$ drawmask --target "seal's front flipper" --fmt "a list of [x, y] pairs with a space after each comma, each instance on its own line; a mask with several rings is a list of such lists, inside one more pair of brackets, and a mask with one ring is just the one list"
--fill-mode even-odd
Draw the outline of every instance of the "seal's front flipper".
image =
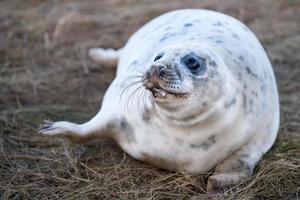
[[63, 121], [58, 122], [54, 122], [46, 120], [44, 120], [44, 123], [40, 125], [39, 131], [42, 135], [66, 138], [70, 139], [73, 142], [77, 143], [81, 143], [81, 141], [83, 141], [81, 128], [79, 124]]
[[89, 55], [91, 59], [97, 63], [104, 65], [104, 66], [115, 67], [117, 66], [120, 55], [122, 51], [122, 49], [115, 50], [110, 48], [110, 49], [97, 48], [93, 48], [89, 50]]
[[234, 153], [219, 164], [217, 166], [213, 175], [208, 178], [207, 187], [207, 192], [209, 195], [222, 194], [232, 194], [235, 190], [234, 186], [237, 184], [247, 180], [252, 174], [256, 163], [258, 162], [261, 157], [263, 153], [257, 149], [253, 151], [253, 148], [259, 148], [256, 146], [252, 146], [248, 145], [243, 147], [239, 150]]
[[100, 111], [97, 115], [87, 122], [82, 124], [77, 124], [65, 121], [53, 122], [46, 120], [41, 124], [39, 129], [39, 133], [46, 136], [60, 137], [69, 139], [71, 142], [78, 143], [84, 143], [93, 140], [93, 139], [107, 137], [114, 138], [117, 133], [120, 126], [118, 121], [114, 117], [110, 115], [106, 115]]

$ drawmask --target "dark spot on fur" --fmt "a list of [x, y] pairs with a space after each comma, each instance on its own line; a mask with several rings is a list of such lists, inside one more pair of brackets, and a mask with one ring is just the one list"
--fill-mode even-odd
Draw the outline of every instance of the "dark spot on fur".
[[236, 98], [235, 97], [230, 100], [231, 101], [225, 102], [224, 106], [225, 108], [229, 108], [230, 107], [236, 103]]
[[210, 30], [211, 32], [224, 33], [224, 31], [217, 29], [212, 29]]
[[242, 81], [243, 76], [241, 72], [238, 72], [238, 80], [241, 81]]
[[129, 143], [132, 143], [136, 141], [135, 136], [134, 130], [133, 129], [124, 117], [122, 120], [121, 118], [121, 124], [120, 122], [121, 127], [121, 131], [125, 133], [126, 134], [125, 137]]
[[172, 27], [169, 26], [165, 28], [166, 31], [170, 30]]
[[135, 60], [131, 62], [130, 66], [134, 66], [138, 64], [138, 62], [139, 61]]
[[241, 55], [237, 58], [242, 62], [244, 61], [244, 57]]
[[171, 106], [173, 105], [169, 106], [165, 106], [164, 108], [169, 111], [171, 112], [175, 112], [179, 110], [181, 108], [177, 106]]
[[116, 123], [115, 122], [111, 122], [107, 124], [106, 127], [107, 130], [114, 130], [116, 127]]
[[216, 43], [224, 43], [224, 41], [219, 39], [215, 40]]
[[246, 112], [247, 110], [247, 97], [245, 93], [243, 91], [242, 96], [242, 107], [243, 107]]
[[160, 40], [160, 42], [162, 42], [176, 35], [175, 33], [168, 33], [164, 35]]
[[254, 105], [253, 99], [250, 99], [249, 101], [249, 105], [250, 109], [249, 107], [249, 112], [252, 112], [253, 110], [253, 103]]
[[209, 63], [210, 66], [215, 67], [217, 66], [215, 61], [214, 60], [210, 60]]
[[232, 55], [233, 54], [229, 49], [225, 48], [225, 49], [229, 55]]
[[247, 65], [246, 70], [247, 73], [255, 78], [259, 78], [258, 77], [255, 73], [254, 74], [248, 66]]
[[222, 26], [224, 25], [220, 22], [216, 22], [216, 23], [211, 24], [214, 26]]
[[187, 23], [183, 25], [185, 26], [183, 27], [189, 27], [193, 26], [193, 23]]
[[232, 33], [232, 37], [238, 40], [241, 38], [235, 33]]
[[263, 81], [261, 84], [261, 88], [260, 86], [262, 93], [263, 91], [263, 93], [267, 90], [266, 85]]
[[150, 121], [151, 117], [151, 115], [149, 114], [151, 114], [149, 110], [147, 108], [142, 115], [142, 117], [143, 121], [148, 122]]
[[241, 172], [245, 173], [246, 176], [250, 176], [252, 173], [254, 167], [249, 165], [247, 162], [242, 159], [242, 157], [238, 159], [237, 159], [235, 164], [231, 167], [231, 171], [234, 172]]
[[249, 156], [249, 154], [244, 153], [239, 155], [241, 156], [239, 157], [244, 158], [248, 158]]
[[205, 141], [201, 143], [191, 143], [190, 146], [191, 148], [195, 148], [199, 149], [199, 148], [204, 150], [208, 150], [212, 145], [216, 143], [216, 139], [214, 135], [211, 136]]
[[160, 42], [162, 42], [169, 38], [168, 36], [163, 36], [160, 40]]
[[252, 90], [251, 93], [253, 96], [258, 97], [258, 96], [257, 92]]
[[206, 39], [213, 40], [215, 40], [215, 37], [211, 36], [207, 36], [209, 37], [206, 37]]
[[248, 88], [247, 83], [243, 83], [245, 84], [243, 86], [246, 91]]

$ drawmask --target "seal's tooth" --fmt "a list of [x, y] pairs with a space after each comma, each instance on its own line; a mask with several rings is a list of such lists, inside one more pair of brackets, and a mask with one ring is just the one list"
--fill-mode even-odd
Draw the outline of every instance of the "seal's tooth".
[[164, 97], [166, 96], [166, 92], [164, 90], [160, 90], [161, 96]]
[[153, 91], [155, 92], [155, 96], [158, 97], [165, 97], [166, 96], [166, 92], [164, 90], [156, 88], [154, 88]]

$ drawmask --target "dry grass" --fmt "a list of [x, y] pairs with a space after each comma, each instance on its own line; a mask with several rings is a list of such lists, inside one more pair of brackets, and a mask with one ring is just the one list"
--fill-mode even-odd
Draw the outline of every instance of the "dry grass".
[[[269, 0], [241, 1], [233, 0], [221, 1], [215, 0], [191, 1], [158, 1], [160, 2], [130, 0], [124, 1], [119, 0], [83, 1], [66, 1], [9, 0], [0, 2], [0, 155], [0, 199], [207, 199], [205, 192], [206, 175], [193, 176], [183, 173], [172, 173], [158, 169], [133, 159], [120, 150], [116, 144], [108, 140], [103, 140], [85, 145], [73, 145], [61, 140], [52, 140], [39, 136], [36, 132], [36, 127], [45, 118], [56, 120], [71, 120], [75, 122], [83, 122], [96, 113], [103, 95], [114, 75], [114, 70], [100, 68], [88, 60], [86, 50], [91, 46], [121, 47], [135, 30], [151, 18], [171, 9], [190, 7], [207, 8], [221, 11], [236, 17], [248, 24], [265, 45], [274, 66], [280, 93], [282, 115], [280, 133], [275, 145], [258, 165], [252, 178], [237, 186], [235, 194], [218, 198], [222, 199], [299, 199], [300, 181], [300, 141], [299, 137], [300, 127], [300, 70], [299, 66], [300, 60], [300, 4], [298, 0]], [[85, 17], [75, 21], [67, 21], [67, 25], [56, 31], [55, 40], [52, 40], [56, 25], [60, 19], [66, 18], [71, 13]]]

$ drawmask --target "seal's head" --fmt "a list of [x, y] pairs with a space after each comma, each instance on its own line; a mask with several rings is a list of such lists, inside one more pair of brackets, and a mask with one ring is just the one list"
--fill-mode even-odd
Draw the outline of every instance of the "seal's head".
[[212, 103], [218, 99], [222, 93], [222, 88], [224, 84], [224, 74], [221, 66], [224, 65], [220, 59], [212, 52], [210, 48], [206, 48], [202, 46], [194, 46], [184, 47], [180, 46], [170, 46], [159, 51], [154, 57], [143, 76], [143, 83], [146, 89], [150, 91], [153, 97], [155, 103], [161, 107], [165, 108], [183, 105], [186, 107], [187, 104], [193, 105], [192, 107], [206, 106], [208, 103]]

